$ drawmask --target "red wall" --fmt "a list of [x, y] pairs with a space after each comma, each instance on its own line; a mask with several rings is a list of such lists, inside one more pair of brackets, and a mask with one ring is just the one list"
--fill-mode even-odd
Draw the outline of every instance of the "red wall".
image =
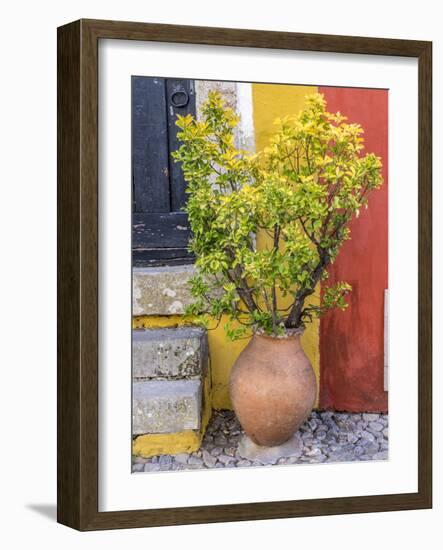
[[332, 284], [339, 281], [347, 281], [354, 287], [348, 298], [349, 306], [346, 311], [335, 310], [326, 314], [320, 321], [320, 408], [351, 411], [387, 411], [388, 405], [387, 393], [383, 388], [384, 358], [384, 289], [388, 288], [388, 108], [388, 90], [381, 90], [319, 87], [319, 92], [324, 94], [329, 112], [339, 111], [347, 117], [349, 122], [357, 122], [363, 126], [366, 151], [375, 153], [382, 158], [384, 183], [381, 189], [370, 194], [368, 210], [362, 209], [360, 216], [351, 223], [351, 240], [344, 244], [335, 263], [329, 268], [329, 280], [324, 284]]

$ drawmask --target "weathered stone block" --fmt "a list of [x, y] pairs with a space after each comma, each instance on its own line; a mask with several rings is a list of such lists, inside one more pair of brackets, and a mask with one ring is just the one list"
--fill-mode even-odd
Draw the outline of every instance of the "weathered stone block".
[[221, 93], [225, 102], [230, 109], [236, 110], [237, 104], [237, 90], [235, 82], [223, 81], [211, 81], [197, 80], [195, 84], [196, 86], [196, 100], [197, 118], [202, 119], [202, 109], [203, 105], [207, 100], [210, 92], [217, 92]]
[[194, 275], [194, 265], [184, 265], [182, 266], [150, 267], [148, 268], [133, 268], [133, 315], [164, 315], [183, 314], [187, 306], [192, 303], [193, 299], [190, 293], [188, 282], [190, 278]]
[[210, 81], [198, 80], [195, 82], [196, 92], [197, 119], [201, 120], [203, 115], [202, 111], [203, 105], [208, 98], [209, 92], [216, 91], [222, 94], [223, 99], [227, 106], [233, 109], [240, 118], [239, 124], [234, 129], [235, 146], [254, 152], [255, 148], [254, 129], [252, 107], [252, 97], [251, 84], [225, 81]]
[[208, 348], [206, 331], [196, 327], [173, 328], [140, 330], [133, 331], [132, 349], [133, 353], [133, 379], [148, 378], [186, 378], [194, 376], [202, 376], [206, 373], [208, 360]]
[[202, 398], [202, 384], [200, 380], [167, 380], [161, 381], [147, 380], [133, 383], [133, 435], [152, 433], [175, 433], [187, 430], [200, 430], [200, 425]]

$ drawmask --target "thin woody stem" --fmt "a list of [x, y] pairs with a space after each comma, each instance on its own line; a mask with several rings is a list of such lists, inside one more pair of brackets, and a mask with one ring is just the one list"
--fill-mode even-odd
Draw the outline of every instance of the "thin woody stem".
[[301, 289], [296, 293], [294, 303], [287, 318], [286, 317], [285, 326], [287, 328], [295, 328], [299, 327], [302, 319], [302, 312], [305, 299], [315, 291], [315, 288], [321, 277], [325, 268], [330, 263], [330, 255], [323, 249], [319, 249], [319, 253], [320, 259], [311, 276], [311, 284], [308, 288]]
[[[274, 279], [274, 283], [272, 289], [272, 312], [273, 326], [273, 330], [276, 331], [277, 322], [278, 308], [277, 299], [276, 284]], [[273, 245], [275, 253], [278, 253], [279, 247], [280, 229], [279, 225], [275, 224], [274, 228]]]

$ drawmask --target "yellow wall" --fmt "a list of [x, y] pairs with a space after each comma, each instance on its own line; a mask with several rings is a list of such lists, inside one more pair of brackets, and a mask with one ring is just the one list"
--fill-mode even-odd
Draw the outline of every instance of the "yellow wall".
[[[317, 87], [288, 85], [252, 84], [254, 126], [256, 150], [261, 150], [268, 145], [270, 136], [278, 129], [274, 124], [275, 119], [290, 115], [296, 114], [305, 107], [305, 96], [317, 92]], [[306, 330], [302, 337], [302, 343], [304, 350], [311, 362], [317, 378], [317, 391], [318, 393], [320, 364], [319, 347], [319, 319], [307, 325]], [[259, 233], [257, 243], [258, 248], [265, 248], [268, 244], [271, 245], [270, 238]], [[311, 299], [311, 303], [319, 304], [320, 296], [320, 285], [318, 285], [316, 292]], [[283, 307], [287, 307], [290, 296], [286, 301], [280, 297], [279, 301]], [[318, 405], [318, 396], [316, 403]]]
[[250, 339], [241, 339], [233, 342], [228, 339], [225, 334], [224, 325], [228, 319], [223, 317], [217, 329], [208, 331], [209, 350], [211, 358], [212, 386], [212, 399], [213, 407], [217, 409], [232, 409], [232, 405], [230, 400], [228, 384], [230, 371], [237, 357], [248, 343]]

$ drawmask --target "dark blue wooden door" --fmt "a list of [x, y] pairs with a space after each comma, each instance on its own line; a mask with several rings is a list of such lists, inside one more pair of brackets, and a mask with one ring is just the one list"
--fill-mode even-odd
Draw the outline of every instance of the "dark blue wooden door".
[[182, 210], [186, 200], [186, 185], [180, 165], [173, 161], [170, 153], [179, 147], [175, 122], [178, 115], [195, 114], [195, 95], [194, 82], [190, 80], [171, 79], [134, 76], [132, 80], [132, 167], [133, 189], [133, 229], [132, 233], [133, 265], [138, 266], [186, 263], [192, 262], [192, 258], [187, 249], [190, 233], [186, 214]]

